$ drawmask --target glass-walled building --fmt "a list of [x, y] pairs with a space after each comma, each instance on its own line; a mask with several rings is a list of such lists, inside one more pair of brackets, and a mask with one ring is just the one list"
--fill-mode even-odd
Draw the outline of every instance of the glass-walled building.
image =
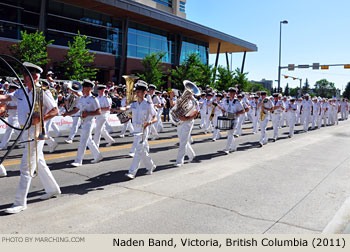
[[[95, 53], [96, 58], [93, 65], [99, 69], [98, 80], [104, 82], [110, 80], [120, 82], [122, 74], [139, 73], [143, 71], [141, 60], [147, 55], [160, 52], [164, 53], [163, 62], [167, 69], [171, 69], [182, 63], [190, 53], [196, 52], [204, 64], [208, 64], [209, 53], [216, 53], [216, 48], [219, 43], [228, 53], [233, 51], [226, 46], [234, 47], [235, 51], [255, 51], [256, 46], [244, 41], [243, 45], [234, 44], [224, 40], [225, 36], [231, 39], [235, 38], [168, 13], [162, 10], [163, 7], [155, 8], [138, 3], [143, 1], [128, 1], [126, 6], [125, 1], [117, 0], [104, 1], [98, 0], [85, 0], [83, 6], [79, 0], [62, 0], [58, 1], [52, 0], [1, 0], [0, 5], [0, 47], [1, 53], [5, 52], [10, 45], [21, 39], [20, 31], [34, 32], [38, 30], [43, 32], [48, 40], [53, 40], [53, 44], [48, 49], [50, 61], [47, 69], [55, 69], [57, 62], [61, 61], [65, 55], [69, 44], [77, 34], [86, 35], [90, 42], [87, 47]], [[181, 12], [185, 11], [185, 1], [172, 0], [168, 1], [159, 0], [148, 0], [157, 5], [178, 8]], [[216, 32], [217, 38], [207, 35]], [[237, 39], [240, 44], [242, 40]]]

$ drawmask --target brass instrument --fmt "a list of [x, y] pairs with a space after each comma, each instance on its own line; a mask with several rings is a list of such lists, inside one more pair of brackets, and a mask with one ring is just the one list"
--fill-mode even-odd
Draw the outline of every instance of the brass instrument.
[[182, 96], [178, 99], [176, 104], [175, 105], [171, 110], [169, 114], [171, 120], [175, 125], [179, 125], [183, 122], [180, 119], [180, 117], [185, 116], [189, 116], [193, 113], [196, 108], [196, 99], [192, 96], [196, 95], [200, 95], [200, 91], [198, 87], [193, 83], [190, 81], [186, 80], [183, 82], [185, 89], [185, 90]]
[[269, 99], [268, 98], [264, 98], [262, 106], [260, 113], [260, 120], [263, 121], [264, 121], [265, 117], [267, 113], [266, 114], [264, 108], [268, 108], [264, 106], [266, 105], [264, 104], [268, 103]]
[[64, 100], [64, 106], [67, 112], [71, 112], [76, 106], [78, 102], [78, 96], [74, 93], [73, 92], [80, 93], [82, 90], [82, 85], [79, 81], [68, 82], [68, 90], [69, 88], [72, 92], [73, 91], [69, 96], [68, 98]]
[[135, 80], [139, 79], [139, 77], [134, 75], [125, 75], [121, 76], [126, 80], [126, 90], [127, 104], [131, 104], [132, 102], [136, 101], [136, 98], [134, 90], [134, 86]]

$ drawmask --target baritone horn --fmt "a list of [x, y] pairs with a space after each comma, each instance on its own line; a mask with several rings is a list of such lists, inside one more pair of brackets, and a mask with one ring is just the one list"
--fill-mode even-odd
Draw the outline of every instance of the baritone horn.
[[139, 77], [134, 75], [123, 75], [122, 77], [125, 79], [126, 83], [126, 90], [127, 104], [131, 104], [132, 102], [136, 101], [136, 98], [134, 90], [134, 86], [135, 80], [139, 79]]

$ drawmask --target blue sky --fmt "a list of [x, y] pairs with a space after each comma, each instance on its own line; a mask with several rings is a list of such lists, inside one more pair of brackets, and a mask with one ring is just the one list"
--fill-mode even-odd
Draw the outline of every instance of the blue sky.
[[[318, 0], [292, 0], [288, 1], [276, 0], [187, 0], [186, 7], [187, 19], [218, 30], [253, 43], [258, 46], [258, 52], [247, 53], [245, 68], [245, 72], [249, 72], [248, 79], [257, 80], [264, 78], [270, 80], [277, 80], [278, 70], [279, 24], [281, 20], [288, 20], [288, 24], [282, 26], [282, 65], [295, 64], [295, 65], [316, 63], [325, 64], [350, 64], [350, 20], [349, 16], [350, 0], [334, 0], [330, 1]], [[282, 70], [282, 74], [302, 78], [304, 83], [307, 77], [312, 88], [316, 81], [324, 78], [335, 83], [336, 87], [343, 90], [350, 79], [350, 70], [342, 67], [331, 67], [327, 70], [297, 69], [293, 71]], [[241, 67], [243, 53], [233, 53], [233, 68]], [[299, 81], [281, 77], [281, 86], [284, 88], [288, 81], [290, 87], [299, 87]], [[219, 64], [226, 66], [225, 54], [221, 54]], [[216, 55], [211, 55], [209, 63], [214, 64]], [[276, 87], [277, 82], [273, 82]]]

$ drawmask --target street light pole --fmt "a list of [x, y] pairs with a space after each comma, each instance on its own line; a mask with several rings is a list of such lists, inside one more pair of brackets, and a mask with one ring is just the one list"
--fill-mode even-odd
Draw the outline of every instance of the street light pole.
[[282, 34], [281, 36], [282, 30], [282, 24], [288, 24], [288, 21], [286, 20], [282, 21], [280, 21], [280, 33], [279, 48], [279, 59], [278, 74], [278, 88], [277, 92], [279, 92], [280, 88], [280, 84], [281, 70], [281, 38]]

